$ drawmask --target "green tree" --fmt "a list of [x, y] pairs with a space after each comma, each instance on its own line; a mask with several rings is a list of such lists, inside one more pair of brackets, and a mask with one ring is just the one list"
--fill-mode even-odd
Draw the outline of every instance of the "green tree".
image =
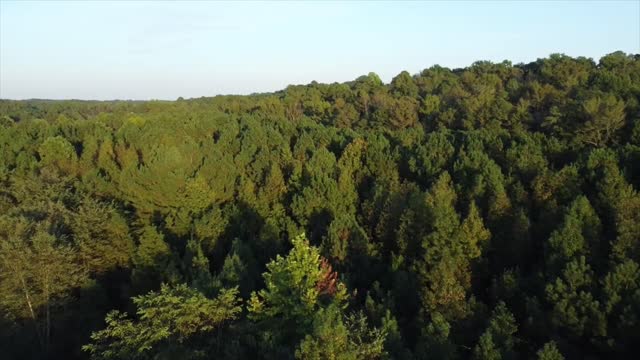
[[392, 79], [390, 86], [392, 93], [399, 96], [404, 96], [414, 98], [418, 97], [418, 86], [416, 85], [414, 80], [411, 76], [407, 71], [404, 71]]
[[72, 144], [64, 138], [60, 136], [54, 136], [46, 139], [38, 149], [38, 153], [40, 157], [40, 162], [43, 167], [51, 166], [58, 170], [63, 174], [67, 175], [71, 175], [75, 174], [78, 160], [77, 154]]
[[625, 107], [624, 102], [619, 100], [612, 94], [602, 97], [595, 97], [588, 100], [583, 103], [583, 108], [584, 124], [576, 130], [577, 140], [598, 147], [605, 146], [615, 138], [616, 134], [625, 124]]
[[179, 276], [176, 270], [175, 257], [167, 243], [165, 242], [164, 237], [155, 227], [149, 226], [142, 229], [138, 239], [138, 244], [133, 257], [134, 270], [132, 276], [134, 283], [144, 292], [156, 288], [163, 282], [176, 283]]
[[487, 328], [480, 338], [478, 343], [474, 349], [474, 359], [510, 359], [515, 358], [515, 347], [517, 340], [514, 335], [518, 329], [514, 316], [509, 310], [503, 302], [499, 302], [493, 312]]
[[320, 309], [316, 315], [312, 334], [308, 335], [303, 339], [295, 353], [296, 359], [323, 360], [350, 360], [381, 359], [385, 354], [384, 348], [385, 331], [378, 329], [371, 329], [367, 326], [366, 319], [362, 314], [349, 316], [343, 319], [342, 311], [337, 306], [332, 306], [325, 309]]
[[573, 337], [590, 336], [605, 336], [607, 328], [604, 315], [599, 302], [592, 293], [593, 281], [593, 273], [590, 267], [586, 264], [584, 255], [568, 263], [560, 276], [546, 286], [546, 293], [547, 299], [553, 308], [551, 320], [554, 325], [568, 330]]
[[557, 348], [556, 343], [552, 341], [544, 344], [544, 345], [541, 349], [537, 351], [536, 355], [538, 360], [564, 360], [564, 358], [560, 352]]
[[82, 348], [94, 359], [131, 359], [198, 358], [202, 356], [202, 350], [198, 345], [198, 339], [205, 343], [212, 341], [206, 336], [238, 317], [241, 310], [236, 288], [222, 290], [216, 298], [209, 299], [199, 292], [185, 285], [178, 285], [174, 287], [163, 285], [159, 292], [152, 292], [132, 299], [137, 309], [135, 319], [131, 319], [127, 315], [117, 311], [109, 313], [106, 318], [107, 329], [94, 332], [91, 337], [92, 342]]
[[334, 274], [326, 261], [322, 259], [318, 249], [309, 245], [303, 234], [292, 239], [293, 248], [286, 257], [278, 256], [267, 265], [267, 271], [263, 274], [265, 288], [257, 292], [252, 293], [248, 308], [251, 318], [258, 320], [279, 319], [294, 326], [296, 331], [307, 332], [311, 324], [314, 314], [318, 309], [334, 302], [342, 307], [347, 298], [346, 287], [336, 279]]
[[467, 292], [471, 284], [470, 264], [472, 260], [480, 256], [484, 243], [490, 238], [490, 233], [486, 229], [475, 205], [471, 204], [467, 218], [462, 223], [455, 209], [457, 196], [452, 186], [450, 176], [445, 172], [439, 178], [430, 190], [426, 197], [426, 221], [428, 228], [422, 244], [424, 255], [423, 260], [414, 264], [422, 281], [422, 301], [426, 312], [438, 311], [448, 318], [460, 318], [465, 316], [468, 310], [466, 302]]
[[81, 265], [77, 260], [77, 252], [73, 249], [42, 229], [34, 229], [24, 228], [25, 223], [18, 224], [17, 234], [5, 239], [0, 239], [0, 304], [14, 319], [31, 321], [36, 329], [36, 334], [44, 354], [48, 353], [51, 342], [51, 333], [54, 311], [73, 296], [73, 291], [86, 283], [87, 279]]

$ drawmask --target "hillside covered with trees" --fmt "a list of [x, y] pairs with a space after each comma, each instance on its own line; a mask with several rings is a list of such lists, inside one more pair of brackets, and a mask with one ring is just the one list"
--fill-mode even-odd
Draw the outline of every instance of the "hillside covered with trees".
[[274, 93], [160, 101], [0, 101], [0, 354], [5, 359], [542, 359], [632, 358], [640, 348], [640, 55], [617, 52], [597, 60], [556, 55], [527, 64], [477, 62], [462, 70], [433, 66], [415, 75], [402, 72], [385, 85], [374, 72], [347, 83], [294, 85]]

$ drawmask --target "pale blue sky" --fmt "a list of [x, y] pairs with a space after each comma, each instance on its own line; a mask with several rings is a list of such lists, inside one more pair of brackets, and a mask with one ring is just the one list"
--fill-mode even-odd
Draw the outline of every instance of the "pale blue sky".
[[23, 2], [0, 0], [0, 98], [159, 99], [169, 99], [280, 90], [289, 84], [348, 81], [374, 70], [386, 82], [403, 70], [416, 73], [435, 64], [454, 68], [466, 66], [477, 60], [529, 62], [556, 52], [596, 58], [616, 50], [640, 54], [640, 1], [572, 2], [535, 1], [463, 2], [203, 2]]

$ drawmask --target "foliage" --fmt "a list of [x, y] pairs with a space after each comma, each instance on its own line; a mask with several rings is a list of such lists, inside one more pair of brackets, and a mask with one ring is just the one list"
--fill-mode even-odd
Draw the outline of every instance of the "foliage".
[[303, 359], [633, 358], [640, 348], [640, 55], [615, 52], [598, 60], [554, 54], [527, 64], [479, 62], [457, 70], [435, 65], [414, 75], [403, 71], [386, 84], [373, 72], [346, 83], [295, 85], [273, 93], [157, 101], [98, 101], [0, 100], [0, 350], [6, 359], [140, 358]]
[[159, 291], [133, 298], [136, 309], [137, 320], [129, 319], [125, 314], [115, 311], [108, 314], [106, 318], [107, 328], [91, 335], [92, 343], [83, 347], [96, 359], [147, 359], [180, 355], [184, 358], [195, 356], [198, 349], [188, 343], [195, 337], [210, 333], [237, 317], [241, 310], [237, 296], [237, 289], [224, 290], [214, 299], [208, 299], [198, 292], [183, 284], [172, 287], [163, 285]]

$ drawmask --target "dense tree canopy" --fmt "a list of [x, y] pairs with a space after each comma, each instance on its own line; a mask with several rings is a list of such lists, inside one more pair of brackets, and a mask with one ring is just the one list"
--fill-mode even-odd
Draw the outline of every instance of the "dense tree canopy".
[[386, 84], [373, 72], [347, 83], [296, 85], [274, 93], [165, 101], [127, 102], [0, 100], [0, 352], [7, 359], [487, 359], [573, 359], [630, 358], [640, 350], [640, 56], [615, 52], [598, 61], [555, 54], [528, 64], [477, 62], [461, 70], [434, 66], [414, 75], [403, 71]]

